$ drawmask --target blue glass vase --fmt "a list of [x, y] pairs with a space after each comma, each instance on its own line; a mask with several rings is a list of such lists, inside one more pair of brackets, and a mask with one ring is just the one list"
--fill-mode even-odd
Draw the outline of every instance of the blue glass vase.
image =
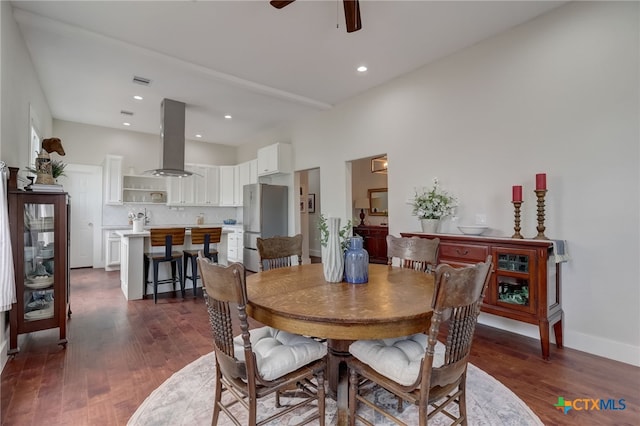
[[359, 284], [368, 282], [368, 274], [369, 256], [367, 251], [363, 247], [363, 239], [359, 236], [350, 237], [350, 244], [345, 254], [345, 263], [344, 267], [345, 271], [345, 280], [349, 283]]

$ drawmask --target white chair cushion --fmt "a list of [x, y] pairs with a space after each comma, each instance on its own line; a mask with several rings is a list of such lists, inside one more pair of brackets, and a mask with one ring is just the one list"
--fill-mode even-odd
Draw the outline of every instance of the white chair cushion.
[[[417, 380], [420, 370], [420, 364], [425, 355], [428, 337], [424, 334], [414, 334], [414, 335], [397, 338], [378, 340], [362, 340], [352, 343], [349, 348], [349, 352], [356, 358], [369, 366], [377, 372], [403, 385], [411, 385]], [[443, 366], [445, 347], [439, 341], [436, 345], [433, 364], [434, 367]]]
[[[256, 355], [257, 368], [261, 376], [266, 380], [273, 380], [325, 356], [327, 352], [326, 345], [309, 338], [265, 326], [261, 328], [250, 330], [250, 339], [253, 351]], [[234, 341], [234, 352], [237, 359], [244, 361], [244, 344], [241, 336], [235, 336]]]

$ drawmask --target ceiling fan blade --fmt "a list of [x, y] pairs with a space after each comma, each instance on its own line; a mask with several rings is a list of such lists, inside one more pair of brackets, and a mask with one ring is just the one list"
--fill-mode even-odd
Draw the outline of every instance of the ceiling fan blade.
[[271, 0], [270, 3], [272, 6], [278, 9], [280, 9], [294, 2], [296, 0]]
[[343, 0], [345, 15], [346, 27], [348, 33], [357, 31], [362, 28], [360, 12], [359, 4], [359, 0]]

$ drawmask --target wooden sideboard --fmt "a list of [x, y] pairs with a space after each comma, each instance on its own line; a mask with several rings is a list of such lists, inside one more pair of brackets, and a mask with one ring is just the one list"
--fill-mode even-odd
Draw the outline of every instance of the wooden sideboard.
[[387, 248], [386, 237], [388, 234], [388, 227], [384, 226], [364, 226], [358, 226], [353, 228], [353, 234], [361, 236], [364, 241], [364, 247], [367, 251], [369, 255], [369, 259], [370, 263], [387, 264]]
[[561, 348], [563, 344], [562, 331], [562, 323], [563, 313], [560, 300], [561, 280], [560, 263], [555, 263], [553, 255], [553, 243], [549, 240], [517, 239], [445, 234], [401, 233], [402, 237], [440, 238], [438, 263], [446, 263], [455, 266], [464, 266], [483, 261], [489, 253], [493, 258], [494, 268], [481, 311], [499, 316], [536, 325], [539, 329], [543, 359], [549, 359], [549, 331], [552, 324], [557, 346]]

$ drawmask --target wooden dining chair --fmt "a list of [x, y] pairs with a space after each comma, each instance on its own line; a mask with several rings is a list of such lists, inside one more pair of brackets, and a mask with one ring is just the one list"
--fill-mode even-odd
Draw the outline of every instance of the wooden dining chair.
[[301, 260], [302, 256], [302, 235], [298, 234], [292, 237], [284, 236], [286, 237], [279, 236], [268, 238], [257, 238], [257, 245], [260, 261], [259, 270], [262, 271], [284, 267], [288, 267], [293, 265], [293, 260], [296, 259], [298, 264], [302, 264]]
[[[412, 423], [426, 426], [428, 420], [441, 413], [455, 420], [455, 424], [467, 425], [466, 402], [466, 372], [473, 337], [485, 290], [491, 273], [492, 259], [489, 255], [485, 262], [457, 269], [445, 264], [438, 265], [435, 272], [436, 285], [432, 304], [433, 310], [428, 334], [418, 334], [395, 339], [355, 341], [349, 348], [352, 358], [347, 361], [349, 372], [349, 425], [355, 425], [356, 419], [366, 423], [366, 419], [357, 412], [357, 405], [361, 403], [399, 424], [406, 424], [366, 394], [367, 384], [378, 385], [397, 397], [418, 406], [418, 418]], [[452, 402], [458, 406], [458, 413], [449, 409]], [[443, 343], [438, 342], [438, 336], [443, 336]]]
[[[211, 263], [209, 259], [199, 255], [198, 260], [203, 282], [203, 290], [212, 330], [216, 364], [216, 379], [212, 425], [216, 425], [222, 411], [236, 424], [241, 424], [229, 408], [239, 402], [248, 412], [248, 425], [261, 425], [297, 410], [296, 416], [302, 417], [314, 407], [318, 408], [297, 424], [305, 424], [315, 420], [324, 426], [325, 410], [325, 397], [324, 380], [327, 348], [323, 344], [302, 336], [288, 333], [268, 326], [250, 330], [246, 308], [248, 301], [244, 266], [239, 263], [223, 266]], [[295, 388], [297, 399], [290, 405], [278, 411], [273, 415], [258, 421], [257, 401], [281, 390]], [[233, 322], [240, 325], [241, 335], [233, 337]], [[227, 394], [223, 403], [222, 398], [223, 392]], [[311, 407], [307, 412], [305, 407]]]
[[[180, 228], [151, 228], [150, 233], [150, 241], [152, 247], [164, 247], [164, 251], [160, 252], [148, 252], [144, 254], [144, 286], [143, 297], [146, 296], [147, 285], [153, 283], [153, 291], [154, 303], [157, 303], [158, 284], [172, 283], [174, 292], [177, 277], [178, 279], [183, 299], [185, 295], [182, 265], [182, 259], [183, 255], [181, 251], [173, 251], [173, 246], [183, 246], [185, 237], [185, 227]], [[158, 280], [159, 270], [159, 263], [170, 262], [171, 268], [171, 279]], [[149, 267], [152, 263], [153, 269], [153, 281], [149, 281]], [[178, 276], [176, 276], [176, 268], [178, 272]]]
[[440, 240], [436, 238], [431, 239], [415, 237], [396, 237], [392, 235], [387, 235], [386, 239], [387, 243], [387, 249], [388, 265], [392, 266], [394, 257], [400, 260], [398, 266], [428, 272], [432, 272], [435, 268], [437, 264], [438, 252]]
[[[295, 258], [298, 265], [302, 264], [301, 260], [302, 252], [302, 235], [298, 234], [292, 237], [286, 236], [285, 237], [279, 236], [267, 238], [257, 238], [257, 246], [260, 260], [259, 271], [266, 271], [274, 269], [293, 266]], [[281, 407], [281, 397], [290, 394], [290, 390], [286, 390], [276, 392], [275, 397], [276, 407]], [[323, 342], [327, 339], [323, 339], [307, 336], [319, 342]]]
[[[216, 244], [221, 241], [222, 227], [195, 227], [191, 229], [191, 246], [197, 246], [201, 244], [202, 248], [183, 250], [183, 264], [185, 287], [187, 278], [191, 280], [193, 285], [193, 297], [197, 297], [197, 281], [200, 277], [198, 274], [197, 263], [198, 251], [202, 251], [204, 256], [216, 263], [218, 262], [218, 249], [210, 249], [210, 244]], [[191, 265], [191, 275], [188, 275], [188, 266]]]

